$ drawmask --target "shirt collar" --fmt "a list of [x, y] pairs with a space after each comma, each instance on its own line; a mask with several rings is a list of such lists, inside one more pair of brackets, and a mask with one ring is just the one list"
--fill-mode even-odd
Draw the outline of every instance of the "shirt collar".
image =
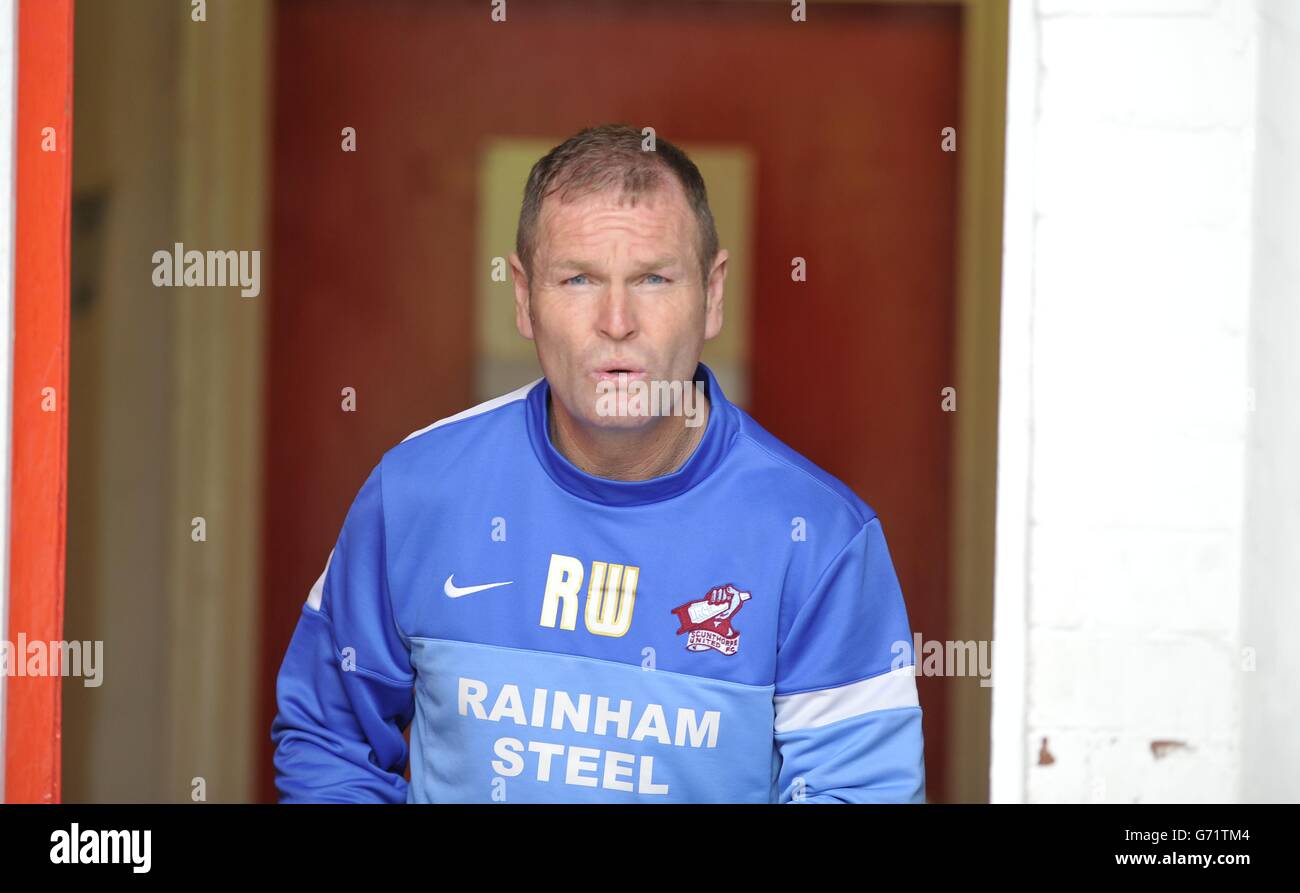
[[712, 371], [704, 363], [698, 363], [693, 380], [704, 383], [709, 402], [709, 412], [704, 433], [688, 459], [675, 472], [641, 481], [624, 481], [594, 476], [580, 469], [556, 449], [550, 437], [547, 413], [550, 384], [543, 378], [527, 395], [527, 429], [533, 450], [547, 474], [563, 489], [585, 500], [613, 506], [643, 505], [671, 498], [690, 489], [708, 477], [724, 459], [738, 426], [733, 405], [727, 400]]

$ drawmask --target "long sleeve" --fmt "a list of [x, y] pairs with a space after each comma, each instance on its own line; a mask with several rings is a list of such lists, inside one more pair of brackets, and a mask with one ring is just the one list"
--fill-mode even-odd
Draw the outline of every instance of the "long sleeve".
[[925, 803], [922, 719], [915, 682], [912, 639], [903, 598], [878, 518], [872, 518], [831, 562], [810, 590], [782, 613], [782, 634], [778, 649], [775, 694], [775, 745], [781, 757], [777, 785], [779, 802]]
[[270, 734], [275, 746], [274, 767], [281, 802], [404, 803], [408, 797], [404, 774], [409, 752], [403, 733], [414, 713], [413, 674], [408, 644], [394, 619], [387, 582], [381, 471], [377, 465], [356, 496], [323, 572], [305, 603], [277, 677], [277, 712]]

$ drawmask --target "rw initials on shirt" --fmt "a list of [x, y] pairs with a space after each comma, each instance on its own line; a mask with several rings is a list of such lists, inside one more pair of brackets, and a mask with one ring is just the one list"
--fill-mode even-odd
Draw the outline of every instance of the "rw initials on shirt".
[[[587, 630], [593, 634], [614, 637], [624, 636], [630, 627], [640, 567], [593, 560], [587, 592], [584, 617]], [[541, 611], [540, 626], [553, 628], [557, 626], [562, 629], [576, 630], [579, 594], [585, 577], [585, 568], [582, 560], [570, 556], [552, 553]]]

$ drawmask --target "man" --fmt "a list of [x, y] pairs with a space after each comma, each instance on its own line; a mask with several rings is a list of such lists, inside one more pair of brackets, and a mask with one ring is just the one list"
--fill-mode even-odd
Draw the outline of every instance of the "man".
[[606, 125], [576, 134], [535, 164], [527, 184], [512, 264], [518, 331], [535, 342], [543, 379], [415, 432], [386, 452], [362, 487], [302, 613], [279, 674], [273, 737], [280, 802], [925, 802], [922, 728], [905, 607], [878, 518], [847, 486], [782, 444], [726, 398], [711, 370], [699, 362], [703, 343], [722, 329], [725, 265], [698, 168], [664, 139], [648, 148], [633, 128]]

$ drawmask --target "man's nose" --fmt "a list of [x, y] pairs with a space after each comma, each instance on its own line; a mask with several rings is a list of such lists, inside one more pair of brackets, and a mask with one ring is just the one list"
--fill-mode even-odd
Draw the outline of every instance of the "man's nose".
[[619, 283], [613, 283], [601, 300], [601, 307], [597, 324], [602, 334], [612, 339], [621, 340], [631, 336], [636, 330], [634, 309], [627, 288]]

